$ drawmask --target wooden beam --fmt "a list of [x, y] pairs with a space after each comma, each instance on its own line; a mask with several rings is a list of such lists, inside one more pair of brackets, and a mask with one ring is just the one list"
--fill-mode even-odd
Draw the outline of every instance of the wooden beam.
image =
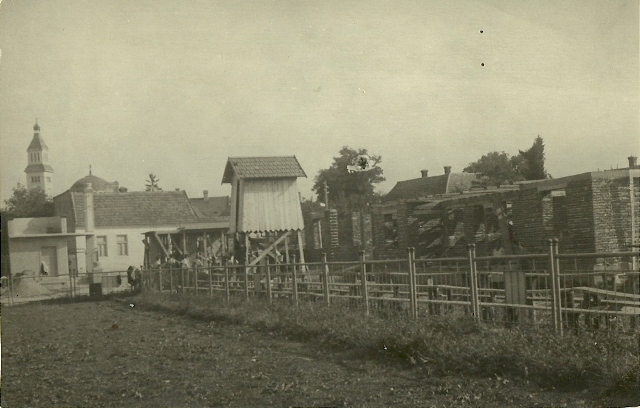
[[167, 257], [168, 258], [172, 257], [171, 256], [168, 250], [167, 250], [162, 242], [161, 238], [159, 236], [155, 231], [154, 234], [154, 235], [158, 243], [163, 251]]
[[[183, 251], [180, 249], [178, 245], [176, 245], [175, 248], [181, 255], [184, 255]], [[171, 234], [168, 234], [169, 239], [170, 243], [172, 242], [171, 238]], [[173, 248], [173, 246], [174, 245], [170, 244], [170, 248]]]
[[286, 237], [290, 235], [293, 232], [290, 230], [288, 231], [287, 231], [273, 243], [268, 247], [263, 250], [262, 254], [261, 254], [255, 259], [251, 262], [250, 266], [257, 264], [259, 261], [266, 257], [271, 250], [271, 249], [275, 247], [281, 242], [286, 239]]
[[307, 272], [307, 269], [305, 265], [304, 250], [303, 238], [302, 234], [302, 230], [298, 230], [297, 232], [299, 251], [300, 257], [301, 269], [303, 272]]
[[286, 262], [287, 264], [291, 263], [291, 261], [289, 251], [289, 241], [287, 236], [286, 235], [284, 242], [285, 248]]

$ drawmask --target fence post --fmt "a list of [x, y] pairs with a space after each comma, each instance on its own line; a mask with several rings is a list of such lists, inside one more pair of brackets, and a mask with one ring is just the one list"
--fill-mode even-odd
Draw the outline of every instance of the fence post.
[[410, 307], [410, 314], [412, 318], [417, 318], [418, 313], [417, 300], [417, 282], [415, 274], [415, 247], [408, 247], [407, 250], [408, 254], [409, 278], [409, 285]]
[[194, 272], [194, 280], [195, 294], [197, 297], [198, 293], [198, 268], [196, 267], [193, 268]]
[[323, 288], [325, 304], [328, 306], [330, 305], [330, 300], [329, 277], [329, 272], [327, 262], [327, 254], [323, 252], [321, 256], [322, 256], [322, 272]]
[[555, 251], [554, 244], [552, 239], [548, 239], [549, 254], [550, 274], [552, 295], [551, 298], [551, 303], [552, 319], [555, 333], [559, 332], [558, 322], [557, 305], [559, 303], [559, 299], [557, 299], [555, 272], [556, 263], [555, 262]]
[[555, 275], [554, 279], [556, 295], [556, 305], [557, 315], [558, 331], [561, 337], [563, 335], [563, 331], [562, 306], [561, 296], [560, 273], [560, 264], [558, 256], [558, 239], [554, 238], [552, 241], [555, 265], [553, 271]]
[[293, 255], [292, 253], [292, 284], [293, 298], [295, 306], [298, 306], [298, 296], [297, 275], [296, 256], [295, 252]]
[[479, 282], [477, 265], [476, 256], [476, 251], [475, 244], [472, 244], [472, 267], [473, 265], [472, 271], [473, 281], [475, 296], [474, 300], [475, 304], [475, 317], [476, 323], [481, 323], [481, 310], [479, 290]]
[[211, 299], [213, 296], [213, 286], [212, 277], [214, 269], [212, 266], [208, 266], [208, 272], [209, 290], [209, 295]]
[[272, 296], [271, 279], [271, 275], [270, 266], [267, 260], [266, 267], [266, 283], [267, 287], [266, 290], [269, 304], [270, 303], [272, 303]]
[[223, 258], [222, 263], [223, 268], [224, 272], [225, 284], [225, 298], [227, 303], [229, 303], [230, 299], [230, 288], [229, 275], [229, 271], [226, 258]]
[[180, 269], [181, 273], [182, 292], [182, 294], [185, 294], [186, 291], [185, 286], [185, 273], [184, 268], [181, 267]]
[[367, 277], [365, 259], [365, 254], [364, 250], [360, 250], [359, 252], [360, 264], [361, 278], [362, 296], [365, 308], [365, 314], [369, 316], [369, 300], [367, 282]]
[[[244, 269], [244, 283], [245, 297], [248, 302], [249, 298], [249, 267], [245, 266]], [[254, 278], [255, 280], [255, 276], [254, 274]], [[255, 291], [255, 287], [254, 285], [254, 289]]]
[[471, 306], [471, 310], [472, 316], [475, 322], [479, 322], [479, 317], [477, 299], [477, 284], [476, 277], [477, 277], [475, 268], [476, 264], [475, 259], [475, 244], [469, 244], [468, 247], [469, 274], [470, 301]]

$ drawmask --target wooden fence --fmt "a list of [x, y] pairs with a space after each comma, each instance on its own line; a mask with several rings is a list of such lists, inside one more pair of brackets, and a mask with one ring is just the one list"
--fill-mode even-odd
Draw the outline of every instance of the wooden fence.
[[366, 260], [362, 252], [357, 262], [327, 262], [324, 255], [322, 262], [308, 263], [272, 264], [260, 266], [224, 265], [207, 268], [156, 268], [142, 271], [142, 290], [225, 297], [228, 302], [232, 296], [265, 298], [270, 302], [288, 301], [297, 304], [301, 301], [323, 302], [327, 305], [345, 304], [351, 307], [361, 307], [367, 315], [374, 309], [392, 308], [405, 311], [414, 318], [424, 315], [471, 315], [476, 322], [549, 326], [561, 334], [566, 330], [578, 331], [582, 329], [635, 330], [640, 310], [638, 252], [574, 254], [559, 254], [557, 240], [550, 240], [548, 254], [537, 254], [482, 257], [476, 256], [474, 246], [470, 244], [467, 258], [416, 259], [414, 248], [408, 248], [406, 259], [386, 260]]

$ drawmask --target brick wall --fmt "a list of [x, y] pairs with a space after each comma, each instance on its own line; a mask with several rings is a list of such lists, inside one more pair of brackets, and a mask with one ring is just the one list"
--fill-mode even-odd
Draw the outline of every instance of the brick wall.
[[623, 178], [611, 179], [594, 177], [592, 181], [593, 201], [593, 209], [595, 240], [595, 250], [598, 252], [611, 252], [626, 251], [630, 250], [631, 242], [631, 199], [629, 187], [629, 178]]
[[534, 188], [520, 191], [516, 200], [512, 201], [512, 218], [515, 237], [529, 253], [541, 253], [547, 251], [547, 245], [545, 241], [549, 236], [545, 235], [543, 220], [543, 209], [542, 200], [543, 196]]

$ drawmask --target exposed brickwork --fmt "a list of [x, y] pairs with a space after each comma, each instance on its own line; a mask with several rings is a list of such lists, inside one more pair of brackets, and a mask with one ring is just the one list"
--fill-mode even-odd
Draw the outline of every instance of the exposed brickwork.
[[512, 204], [512, 218], [515, 237], [529, 253], [536, 253], [546, 251], [546, 244], [545, 239], [551, 238], [544, 233], [543, 216], [542, 195], [535, 189], [520, 190], [518, 197]]
[[629, 187], [630, 187], [629, 179], [602, 179], [594, 178], [592, 183], [594, 220], [595, 232], [595, 250], [598, 252], [609, 252], [626, 251], [630, 249], [631, 245], [631, 199]]
[[564, 252], [571, 252], [575, 253], [584, 252], [591, 252], [595, 251], [595, 239], [593, 211], [593, 192], [590, 178], [569, 182], [565, 189], [566, 224], [567, 230], [560, 240], [560, 249]]

